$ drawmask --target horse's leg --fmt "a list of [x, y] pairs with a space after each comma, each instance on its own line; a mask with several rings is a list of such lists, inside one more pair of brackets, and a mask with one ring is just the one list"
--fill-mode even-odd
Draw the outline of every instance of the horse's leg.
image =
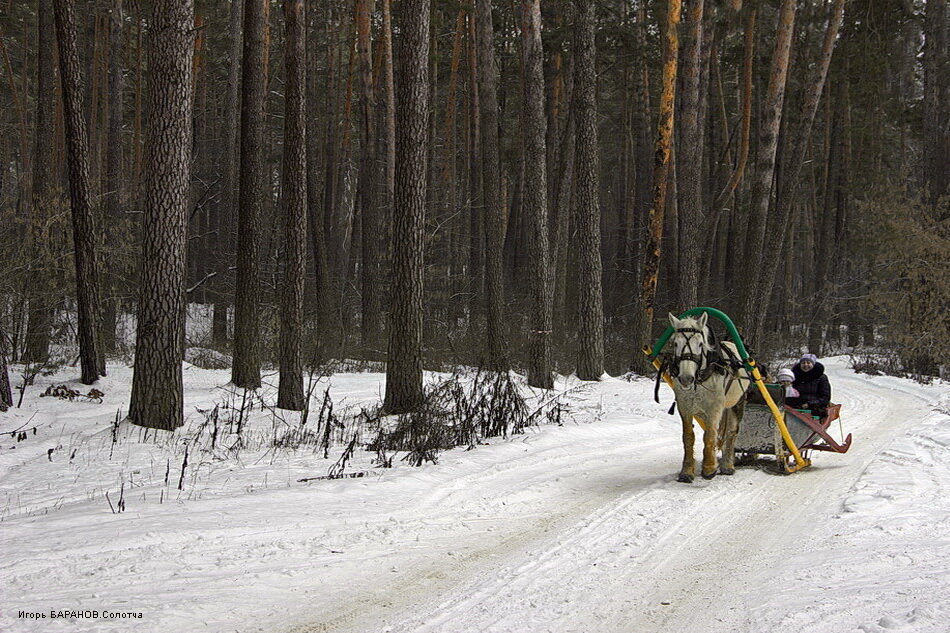
[[729, 424], [725, 438], [723, 449], [722, 458], [723, 464], [719, 471], [725, 474], [733, 475], [735, 468], [735, 443], [739, 427], [744, 414], [745, 399], [743, 396], [739, 402], [728, 410], [724, 415], [728, 415], [729, 419]]
[[735, 408], [728, 408], [723, 411], [722, 419], [723, 421], [723, 434], [722, 455], [719, 472], [725, 475], [732, 475], [735, 471], [735, 444], [738, 427], [738, 420], [735, 412]]
[[693, 450], [695, 438], [692, 415], [684, 414], [682, 409], [679, 410], [682, 423], [683, 431], [682, 435], [684, 452], [684, 457], [682, 467], [677, 480], [684, 483], [692, 483], [695, 476], [695, 462]]
[[718, 446], [717, 437], [719, 424], [724, 411], [720, 408], [718, 415], [712, 416], [706, 420], [706, 426], [703, 438], [704, 446], [702, 468], [701, 473], [704, 479], [711, 479], [716, 476], [718, 467], [717, 458], [717, 452]]

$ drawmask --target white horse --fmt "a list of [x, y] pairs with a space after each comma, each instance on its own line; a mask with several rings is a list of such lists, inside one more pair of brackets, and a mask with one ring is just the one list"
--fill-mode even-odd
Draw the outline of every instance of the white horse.
[[[719, 472], [725, 475], [734, 474], [735, 439], [743, 415], [746, 391], [751, 381], [739, 358], [735, 345], [730, 342], [716, 343], [707, 324], [709, 314], [703, 313], [697, 318], [679, 319], [670, 313], [669, 318], [674, 331], [667, 345], [672, 349], [672, 355], [667, 357], [664, 368], [671, 375], [676, 402], [682, 422], [683, 434], [684, 458], [678, 481], [691, 484], [695, 476], [695, 463], [693, 449], [695, 438], [693, 418], [698, 416], [704, 423], [702, 477], [710, 480]], [[717, 464], [717, 448], [722, 448], [722, 465]]]

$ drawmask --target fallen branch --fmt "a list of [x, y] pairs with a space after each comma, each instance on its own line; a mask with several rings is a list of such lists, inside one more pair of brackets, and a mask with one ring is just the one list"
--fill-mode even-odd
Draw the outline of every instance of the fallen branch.
[[296, 480], [299, 482], [307, 482], [317, 480], [330, 480], [348, 478], [360, 478], [368, 476], [372, 474], [379, 474], [372, 471], [360, 471], [358, 472], [344, 473], [303, 478]]

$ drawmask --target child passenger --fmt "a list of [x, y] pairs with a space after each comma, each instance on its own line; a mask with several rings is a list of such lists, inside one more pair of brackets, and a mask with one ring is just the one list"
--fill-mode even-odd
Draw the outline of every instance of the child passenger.
[[777, 377], [779, 384], [785, 388], [785, 395], [786, 399], [794, 397], [799, 397], [800, 395], [798, 391], [792, 384], [795, 378], [794, 373], [788, 368], [779, 370]]

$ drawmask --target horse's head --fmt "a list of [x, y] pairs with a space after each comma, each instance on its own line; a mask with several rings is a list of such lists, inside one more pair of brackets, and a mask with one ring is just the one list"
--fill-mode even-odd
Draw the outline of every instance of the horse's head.
[[683, 387], [688, 388], [695, 385], [696, 377], [702, 367], [704, 355], [710, 350], [709, 331], [707, 327], [708, 314], [704, 312], [696, 318], [689, 318], [679, 319], [671, 313], [669, 317], [674, 332], [668, 343], [672, 348], [672, 372]]

